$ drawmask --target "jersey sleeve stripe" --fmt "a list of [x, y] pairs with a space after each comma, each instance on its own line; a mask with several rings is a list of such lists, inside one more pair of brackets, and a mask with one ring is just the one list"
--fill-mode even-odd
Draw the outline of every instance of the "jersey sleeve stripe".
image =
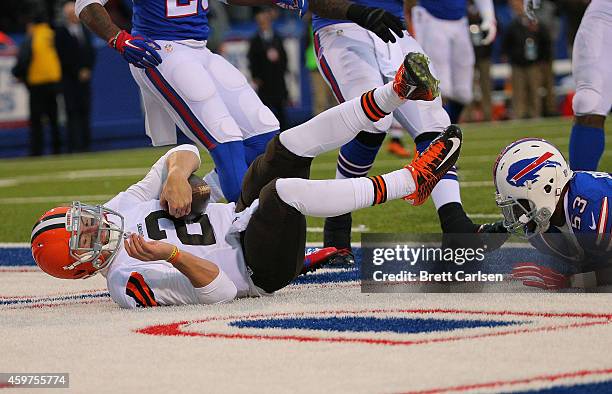
[[132, 284], [140, 293], [148, 306], [156, 306], [158, 305], [155, 299], [154, 293], [150, 287], [146, 283], [144, 279], [140, 273], [136, 272], [132, 272], [130, 277], [128, 280], [128, 284]]
[[597, 235], [596, 244], [599, 245], [604, 238], [604, 234], [606, 233], [606, 229], [608, 220], [608, 198], [604, 197], [601, 204], [600, 214], [598, 222], [597, 231]]
[[127, 295], [133, 298], [139, 307], [146, 307], [145, 301], [144, 300], [141, 294], [137, 292], [137, 291], [132, 283], [128, 283], [126, 286], [126, 295]]

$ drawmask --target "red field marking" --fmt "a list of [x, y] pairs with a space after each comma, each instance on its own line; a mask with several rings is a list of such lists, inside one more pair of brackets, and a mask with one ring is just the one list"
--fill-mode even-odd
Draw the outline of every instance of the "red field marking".
[[[612, 318], [612, 314], [574, 313], [551, 313], [500, 311], [474, 311], [443, 309], [418, 309], [400, 310], [371, 309], [373, 310], [343, 311], [333, 311], [286, 313], [256, 314], [238, 316], [216, 317], [193, 321], [184, 321], [168, 324], [151, 326], [136, 330], [135, 332], [149, 335], [204, 337], [210, 338], [285, 341], [310, 342], [355, 343], [394, 346], [407, 346], [449, 342], [461, 340], [476, 339], [539, 332], [547, 332], [568, 329], [610, 324]], [[596, 319], [587, 322], [508, 330], [491, 333], [434, 338], [418, 340], [400, 340], [365, 338], [336, 337], [330, 338], [301, 335], [281, 335], [277, 336], [261, 334], [262, 335], [234, 333], [230, 334], [209, 332], [205, 333], [184, 331], [183, 326], [193, 323], [204, 323], [210, 321], [222, 321], [242, 319], [252, 319], [272, 317], [316, 315], [360, 314], [366, 313], [392, 313], [421, 314], [437, 313], [444, 314], [458, 314], [500, 316], [538, 317], [551, 318], [557, 317], [566, 318]]]
[[575, 378], [581, 378], [589, 376], [606, 375], [612, 375], [612, 369], [601, 369], [597, 370], [582, 370], [551, 375], [540, 375], [527, 378], [503, 381], [496, 381], [449, 387], [424, 390], [418, 391], [411, 391], [403, 393], [405, 394], [430, 394], [454, 392], [460, 392], [479, 389], [496, 388], [500, 388], [504, 386], [509, 386], [541, 382], [554, 382], [562, 379]]

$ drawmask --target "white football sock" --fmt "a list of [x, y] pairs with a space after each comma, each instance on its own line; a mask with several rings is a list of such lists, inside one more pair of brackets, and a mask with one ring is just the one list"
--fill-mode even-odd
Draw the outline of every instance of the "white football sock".
[[457, 202], [461, 204], [460, 190], [459, 181], [452, 179], [441, 179], [438, 183], [434, 188], [431, 193], [431, 197], [436, 208], [436, 210], [448, 203]]
[[350, 141], [362, 130], [374, 128], [374, 123], [401, 105], [405, 100], [400, 99], [394, 91], [391, 82], [383, 86], [375, 89], [372, 95], [367, 93], [332, 108], [320, 114], [303, 124], [287, 130], [280, 134], [280, 141], [286, 148], [295, 154], [304, 157], [314, 157], [322, 153], [336, 149]]
[[220, 181], [217, 172], [213, 169], [203, 177], [203, 181], [204, 180], [208, 186], [209, 185], [211, 189], [211, 193], [209, 201], [212, 203], [218, 202], [224, 199], [224, 196], [220, 186]]
[[390, 173], [368, 178], [359, 178], [324, 180], [312, 180], [293, 178], [276, 180], [276, 189], [279, 196], [282, 200], [305, 215], [320, 217], [338, 216], [352, 211], [403, 197], [415, 191], [415, 185], [411, 173], [406, 169], [400, 169]]

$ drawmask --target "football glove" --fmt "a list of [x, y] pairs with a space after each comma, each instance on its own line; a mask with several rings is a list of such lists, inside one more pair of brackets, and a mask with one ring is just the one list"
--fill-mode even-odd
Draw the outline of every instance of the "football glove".
[[532, 263], [519, 263], [514, 266], [512, 272], [512, 277], [516, 279], [522, 280], [523, 285], [548, 290], [557, 290], [570, 287], [570, 278], [550, 268]]
[[278, 7], [294, 11], [297, 10], [299, 11], [299, 17], [303, 17], [308, 10], [308, 0], [274, 0], [274, 2]]
[[494, 40], [497, 32], [496, 21], [495, 19], [486, 19], [482, 21], [480, 27], [481, 31], [486, 32], [485, 36], [482, 40], [482, 45], [487, 45], [491, 44]]
[[304, 265], [302, 269], [300, 274], [303, 275], [309, 272], [312, 272], [325, 265], [329, 263], [332, 258], [340, 253], [338, 249], [334, 247], [327, 247], [325, 248], [315, 248], [308, 250], [305, 256], [304, 261]]
[[110, 39], [108, 43], [110, 47], [118, 51], [124, 58], [127, 62], [139, 68], [148, 68], [155, 67], [162, 62], [161, 56], [156, 52], [162, 48], [156, 43], [154, 41], [142, 36], [134, 36], [123, 30], [114, 37]]
[[403, 24], [399, 18], [382, 9], [369, 7], [357, 4], [351, 4], [347, 11], [347, 18], [353, 22], [366, 29], [371, 31], [381, 38], [385, 42], [396, 42], [396, 38], [393, 33], [399, 37], [403, 37]]

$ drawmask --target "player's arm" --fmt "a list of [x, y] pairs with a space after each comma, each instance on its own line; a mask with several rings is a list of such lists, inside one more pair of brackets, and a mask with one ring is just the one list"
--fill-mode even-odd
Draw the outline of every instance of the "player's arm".
[[187, 215], [191, 212], [192, 193], [192, 189], [188, 181], [189, 176], [199, 168], [200, 164], [200, 156], [191, 150], [179, 150], [169, 155], [166, 161], [167, 175], [161, 192], [159, 197], [161, 205], [173, 216], [179, 218]]
[[155, 42], [145, 37], [134, 37], [129, 33], [119, 28], [112, 20], [110, 16], [104, 7], [108, 0], [76, 0], [75, 11], [80, 20], [93, 32], [108, 43], [110, 47], [118, 51], [128, 63], [140, 68], [145, 68], [154, 67], [160, 64], [162, 60], [157, 51], [161, 49]]
[[[223, 271], [215, 264], [210, 261], [200, 258], [185, 251], [181, 251], [175, 246], [162, 241], [146, 241], [141, 235], [131, 234], [124, 242], [124, 246], [129, 256], [142, 261], [155, 261], [166, 260], [183, 275], [187, 278], [192, 285], [199, 303], [206, 304], [212, 304], [230, 301], [236, 297], [237, 289], [235, 285]], [[178, 290], [181, 286], [174, 286]]]
[[348, 0], [309, 0], [309, 9], [314, 13], [323, 18], [349, 20], [359, 25], [364, 28], [373, 32], [386, 42], [395, 42], [396, 39], [392, 32], [399, 37], [403, 37], [403, 31], [404, 27], [400, 19], [386, 11], [382, 9], [378, 8], [369, 7], [354, 3]]
[[[177, 201], [181, 199], [173, 200], [171, 191], [164, 192], [164, 187], [171, 172], [173, 180], [169, 186], [179, 189], [176, 185], [183, 176], [186, 184], [189, 175], [184, 175], [190, 170], [189, 174], [198, 169], [200, 164], [200, 158], [198, 149], [195, 145], [184, 144], [173, 148], [157, 160], [143, 179], [128, 188], [125, 193], [138, 201], [145, 201], [161, 199], [163, 197], [166, 202]], [[183, 183], [182, 190], [186, 190], [186, 186]]]
[[482, 21], [480, 25], [480, 29], [486, 33], [485, 37], [481, 40], [483, 45], [487, 45], [491, 44], [496, 37], [497, 31], [496, 19], [492, 0], [473, 0], [479, 12]]

